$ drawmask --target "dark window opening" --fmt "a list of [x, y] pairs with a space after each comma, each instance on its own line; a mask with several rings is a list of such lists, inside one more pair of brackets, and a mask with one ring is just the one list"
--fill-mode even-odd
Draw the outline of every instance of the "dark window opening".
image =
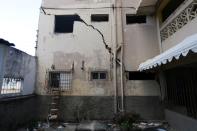
[[99, 79], [99, 74], [97, 73], [92, 73], [92, 79]]
[[129, 24], [134, 24], [139, 23], [137, 24], [146, 23], [146, 16], [145, 15], [141, 15], [135, 16], [137, 15], [131, 15], [127, 14], [126, 17], [126, 23]]
[[186, 0], [170, 0], [169, 2], [162, 11], [162, 21], [165, 21], [178, 7]]
[[100, 73], [100, 79], [106, 79], [106, 73]]
[[77, 15], [56, 15], [55, 18], [55, 33], [72, 33], [73, 31], [74, 20], [75, 21], [81, 21], [80, 17]]
[[49, 80], [50, 86], [50, 87], [57, 88], [59, 87], [60, 81], [60, 73], [51, 72], [49, 78], [50, 76], [50, 82]]
[[107, 78], [107, 72], [91, 72], [91, 80], [100, 80], [98, 79], [102, 80], [106, 80]]
[[128, 73], [128, 79], [131, 80], [155, 80], [155, 74], [154, 73], [140, 72], [135, 71], [131, 71], [129, 72]]
[[91, 21], [94, 22], [108, 22], [109, 20], [109, 15], [107, 14], [95, 14], [91, 15]]

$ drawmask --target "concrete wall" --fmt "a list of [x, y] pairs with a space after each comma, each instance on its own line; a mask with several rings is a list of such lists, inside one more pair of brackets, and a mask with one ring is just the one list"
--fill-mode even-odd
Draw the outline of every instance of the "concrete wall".
[[[22, 78], [23, 80], [22, 85], [23, 83], [23, 89], [20, 95], [27, 95], [32, 94], [34, 93], [35, 85], [36, 66], [36, 61], [35, 57], [29, 55], [17, 49], [10, 47], [8, 47], [8, 49], [6, 53], [6, 55], [3, 59], [5, 63], [4, 62], [3, 77], [16, 78]], [[10, 96], [13, 94], [7, 95], [6, 93], [5, 97]], [[4, 97], [4, 94], [3, 96], [0, 97]]]
[[4, 45], [5, 44], [0, 44], [0, 90], [1, 90], [3, 79], [4, 73], [4, 69], [5, 59], [4, 59], [6, 55], [8, 46]]
[[[47, 95], [47, 75], [48, 70], [51, 70], [51, 66], [54, 65], [56, 70], [70, 70], [74, 62], [74, 68], [71, 91], [65, 92], [61, 92], [64, 98], [63, 100], [66, 104], [61, 107], [64, 112], [62, 115], [66, 117], [73, 113], [75, 103], [82, 103], [82, 110], [88, 111], [91, 118], [98, 119], [112, 118], [113, 114], [113, 95], [114, 95], [112, 71], [110, 55], [106, 49], [99, 33], [90, 27], [86, 26], [84, 23], [75, 21], [74, 24], [74, 29], [73, 33], [54, 33], [54, 24], [55, 15], [64, 15], [77, 14], [85, 21], [89, 24], [100, 30], [104, 36], [106, 42], [113, 50], [117, 44], [121, 44], [122, 35], [121, 24], [121, 18], [123, 18], [124, 44], [125, 51], [124, 56], [125, 70], [132, 71], [136, 71], [138, 66], [142, 61], [159, 53], [158, 41], [156, 37], [156, 25], [154, 17], [150, 16], [147, 17], [147, 23], [145, 24], [126, 25], [126, 13], [130, 13], [135, 14], [136, 10], [133, 8], [129, 9], [125, 9], [121, 17], [120, 13], [117, 17], [117, 23], [114, 23], [115, 17], [113, 8], [102, 8], [103, 5], [108, 6], [107, 4], [97, 4], [92, 1], [90, 5], [86, 2], [66, 1], [55, 2], [51, 0], [45, 0], [42, 5], [46, 7], [68, 8], [64, 10], [45, 9], [45, 14], [41, 10], [39, 24], [38, 42], [36, 54], [38, 58], [38, 63], [36, 91], [38, 95]], [[159, 84], [155, 81], [131, 81], [125, 80], [125, 97], [126, 95], [125, 105], [128, 112], [133, 110], [141, 114], [146, 119], [163, 119], [159, 114], [162, 114], [162, 109], [157, 107], [161, 105], [159, 102]], [[108, 72], [108, 80], [94, 81], [90, 80], [90, 72], [96, 70], [104, 70]], [[109, 22], [91, 22], [91, 14], [109, 14]], [[139, 1], [135, 0], [131, 1], [123, 1], [124, 6], [128, 6], [135, 7], [139, 6]], [[99, 9], [80, 9], [80, 7], [86, 7], [87, 5], [96, 8], [101, 8]], [[83, 60], [85, 62], [85, 66], [84, 70], [81, 70], [82, 62]], [[117, 27], [117, 37], [113, 36], [116, 30]], [[72, 5], [73, 9], [68, 6], [72, 3], [77, 5]], [[108, 1], [109, 5], [113, 4]], [[91, 106], [94, 102], [96, 104]], [[106, 115], [101, 115], [103, 113]]]
[[[66, 70], [70, 70], [74, 62], [73, 82], [72, 89], [69, 95], [101, 95], [105, 96], [112, 95], [111, 89], [112, 87], [111, 77], [110, 58], [110, 54], [105, 48], [101, 35], [97, 31], [81, 22], [74, 22], [74, 29], [73, 33], [54, 33], [54, 15], [45, 15], [42, 13], [40, 14], [38, 46], [37, 50], [38, 62], [37, 89], [37, 93], [41, 94], [45, 94], [46, 90], [44, 90], [45, 85], [46, 73], [47, 70], [51, 69], [51, 66], [54, 65], [56, 69]], [[84, 21], [93, 26], [101, 31], [107, 44], [112, 48], [112, 34], [111, 36], [112, 28], [112, 17], [111, 15], [112, 9], [86, 10], [77, 10], [74, 9], [66, 11], [61, 12], [53, 11], [49, 11], [53, 14], [73, 14], [77, 13]], [[108, 79], [103, 81], [90, 81], [90, 73], [95, 70], [104, 70], [108, 72]], [[109, 22], [90, 22], [91, 14], [109, 14]], [[84, 70], [81, 70], [82, 64], [82, 60], [85, 64]]]
[[157, 33], [156, 22], [155, 18], [152, 16], [147, 16], [147, 23], [137, 24], [126, 24], [126, 18], [125, 16], [126, 14], [123, 15], [124, 31], [124, 35], [125, 51], [124, 55], [125, 55], [124, 59], [125, 67], [127, 70], [132, 71], [136, 71], [138, 68], [139, 64], [146, 60], [151, 58], [159, 54], [159, 45], [157, 37]]
[[182, 115], [178, 113], [174, 112], [170, 110], [166, 109], [165, 112], [165, 117], [167, 121], [168, 121], [171, 126], [179, 131], [196, 131], [197, 129], [197, 120], [195, 120], [184, 115]]
[[[102, 9], [96, 10], [88, 9], [84, 10], [82, 9], [54, 10], [50, 10], [46, 9], [45, 12], [52, 15], [46, 15], [42, 12], [40, 13], [39, 30], [38, 46], [37, 50], [38, 62], [37, 92], [40, 94], [45, 94], [46, 82], [45, 84], [47, 70], [50, 69], [53, 64], [55, 65], [56, 69], [61, 69], [66, 70], [71, 69], [72, 64], [74, 61], [74, 69], [73, 88], [72, 92], [64, 95], [68, 95], [101, 96], [109, 96], [113, 95], [112, 80], [112, 70], [110, 67], [110, 56], [108, 52], [105, 48], [100, 35], [96, 31], [80, 22], [74, 22], [74, 29], [73, 33], [64, 33], [60, 34], [58, 33], [54, 33], [54, 15], [63, 14], [79, 14], [81, 18], [85, 20], [89, 24], [91, 24], [102, 32], [107, 43], [110, 47], [114, 47], [114, 39], [113, 32], [115, 27], [113, 21], [114, 19], [113, 10], [109, 8], [110, 9]], [[147, 17], [147, 23], [141, 24], [126, 25], [126, 13], [132, 13], [134, 14], [136, 10], [131, 8], [130, 10], [124, 9], [122, 17], [123, 18], [124, 44], [125, 53], [124, 54], [124, 62], [126, 70], [131, 71], [136, 71], [140, 63], [145, 60], [154, 56], [159, 53], [158, 39], [154, 36], [157, 34], [156, 29], [156, 23], [154, 17], [150, 16]], [[151, 81], [131, 82], [127, 81], [129, 82], [124, 84], [129, 85], [135, 82], [134, 86], [138, 83], [141, 88], [138, 94], [151, 95], [159, 96], [158, 87], [155, 81]], [[108, 71], [108, 76], [109, 76], [107, 81], [90, 81], [89, 77], [92, 70], [104, 70]], [[109, 14], [109, 21], [97, 23], [90, 20], [91, 14]], [[54, 1], [43, 1], [43, 6], [51, 6], [60, 8], [60, 2], [62, 5], [66, 5], [65, 2], [72, 3], [81, 7], [83, 7], [82, 5], [78, 5], [78, 2], [74, 1], [64, 1], [57, 2], [53, 5]], [[122, 15], [118, 14], [117, 28], [118, 32], [117, 41], [119, 45], [121, 41], [122, 32], [120, 27], [121, 25], [120, 19]], [[123, 6], [128, 5], [132, 7], [138, 7], [140, 3], [134, 0], [132, 1], [124, 1]], [[85, 71], [81, 70], [82, 61], [85, 61]], [[128, 95], [136, 94], [129, 89], [126, 91]], [[143, 83], [150, 83], [148, 90]], [[102, 5], [96, 5], [93, 1], [95, 7], [102, 7]], [[80, 2], [86, 5], [86, 2]]]
[[[51, 96], [36, 96], [24, 99], [20, 99], [11, 101], [0, 101], [0, 119], [0, 126], [1, 130], [16, 130], [16, 128], [25, 127], [29, 127], [36, 124], [39, 121], [46, 121], [47, 119], [49, 109], [49, 105], [51, 101]], [[78, 120], [112, 120], [113, 116], [114, 116], [113, 111], [113, 97], [107, 96], [103, 97], [99, 96], [93, 97], [95, 96], [62, 96], [60, 103], [61, 104], [60, 109], [60, 119], [65, 122], [78, 122]], [[134, 96], [136, 97], [125, 97], [126, 107], [127, 111], [131, 111], [139, 113], [143, 119], [163, 120], [162, 106], [157, 97], [140, 97]]]

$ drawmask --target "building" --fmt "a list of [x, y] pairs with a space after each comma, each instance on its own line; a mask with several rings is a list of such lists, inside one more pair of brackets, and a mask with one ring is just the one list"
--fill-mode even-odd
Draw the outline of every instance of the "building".
[[13, 48], [13, 44], [0, 38], [0, 119], [0, 126], [1, 130], [16, 130], [22, 125], [28, 125], [36, 121], [44, 121], [57, 118], [64, 121], [69, 122], [85, 120], [112, 120], [115, 114], [121, 112], [137, 112], [144, 120], [165, 120], [169, 122], [171, 126], [180, 131], [197, 131], [197, 88], [196, 90], [197, 82], [197, 54], [197, 0], [124, 0], [120, 1], [116, 0], [61, 0], [57, 1], [49, 0], [43, 0], [41, 4], [38, 34], [38, 38], [36, 48], [36, 57], [31, 56], [17, 49]]
[[[38, 40], [36, 54], [38, 61], [37, 84], [37, 93], [44, 97], [50, 94], [48, 90], [53, 87], [61, 87], [62, 107], [65, 107], [61, 114], [63, 118], [70, 120], [75, 119], [74, 112], [81, 112], [80, 116], [89, 119], [112, 119], [115, 113], [123, 111], [131, 112], [131, 111], [139, 113], [145, 119], [163, 119], [162, 108], [161, 104], [159, 100], [160, 94], [159, 84], [154, 80], [154, 74], [150, 73], [143, 73], [137, 72], [138, 65], [145, 60], [159, 54], [159, 47], [157, 35], [156, 21], [153, 14], [156, 1], [144, 2], [126, 0], [128, 1], [121, 1], [101, 0], [93, 1], [89, 0], [85, 1], [77, 1], [73, 0], [65, 1], [61, 1], [43, 0], [40, 15], [39, 23]], [[147, 10], [146, 6], [150, 7]]]
[[195, 28], [197, 23], [196, 19], [197, 13], [196, 7], [197, 1], [193, 0], [182, 0], [178, 1], [160, 1], [155, 15], [156, 15], [158, 25], [157, 27], [158, 29], [160, 53], [152, 58], [144, 62], [139, 66], [139, 70], [144, 71], [153, 71], [158, 73], [159, 77], [159, 81], [161, 88], [162, 100], [165, 105], [165, 117], [168, 122], [179, 130], [181, 131], [196, 130], [196, 112], [197, 114], [196, 93], [197, 89], [196, 88], [197, 83], [196, 82], [196, 63], [197, 59], [196, 55], [197, 43], [197, 29]]

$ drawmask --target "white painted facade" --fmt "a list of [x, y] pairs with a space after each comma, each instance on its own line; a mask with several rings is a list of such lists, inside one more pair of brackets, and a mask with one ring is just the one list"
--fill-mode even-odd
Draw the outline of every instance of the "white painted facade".
[[[72, 90], [68, 92], [64, 92], [63, 95], [80, 96], [114, 96], [114, 72], [112, 55], [106, 49], [101, 36], [97, 31], [81, 22], [77, 21], [74, 22], [74, 29], [72, 33], [54, 33], [55, 15], [69, 15], [78, 14], [86, 23], [91, 25], [101, 31], [107, 44], [112, 49], [113, 53], [118, 45], [123, 45], [124, 52], [123, 55], [123, 61], [126, 71], [137, 71], [138, 66], [141, 62], [158, 54], [159, 54], [159, 46], [157, 36], [156, 21], [153, 16], [147, 16], [147, 23], [128, 25], [126, 23], [126, 14], [136, 14], [137, 10], [141, 3], [141, 1], [135, 0], [128, 0], [121, 2], [117, 1], [116, 5], [113, 0], [68, 0], [66, 1], [62, 0], [58, 1], [48, 0], [43, 0], [42, 5], [43, 9], [40, 13], [37, 50], [36, 55], [38, 58], [37, 85], [37, 94], [47, 94], [47, 72], [51, 70], [51, 66], [54, 65], [56, 70], [70, 70], [74, 64], [74, 69], [72, 83]], [[124, 91], [126, 96], [160, 96], [159, 87], [157, 81], [131, 81], [126, 79], [126, 72], [123, 76]], [[107, 80], [91, 80], [90, 75], [91, 71], [107, 71]], [[109, 14], [109, 22], [91, 22], [91, 14]], [[117, 88], [121, 88], [119, 83], [121, 75], [118, 70], [117, 75]], [[83, 60], [85, 69], [81, 71], [82, 64]], [[117, 59], [121, 55], [117, 53]]]

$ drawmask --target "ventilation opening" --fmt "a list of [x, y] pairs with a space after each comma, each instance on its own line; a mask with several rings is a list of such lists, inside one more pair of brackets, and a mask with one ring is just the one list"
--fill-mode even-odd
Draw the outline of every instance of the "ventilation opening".
[[109, 15], [107, 14], [95, 14], [91, 15], [91, 21], [94, 22], [108, 22], [109, 20]]
[[129, 24], [137, 24], [146, 23], [146, 17], [147, 16], [143, 15], [136, 16], [128, 14], [126, 16], [126, 23]]
[[155, 74], [153, 73], [139, 72], [135, 71], [132, 71], [128, 72], [128, 80], [155, 80]]
[[55, 18], [55, 33], [72, 33], [73, 31], [74, 20], [75, 21], [81, 21], [80, 17], [77, 15], [56, 15]]

